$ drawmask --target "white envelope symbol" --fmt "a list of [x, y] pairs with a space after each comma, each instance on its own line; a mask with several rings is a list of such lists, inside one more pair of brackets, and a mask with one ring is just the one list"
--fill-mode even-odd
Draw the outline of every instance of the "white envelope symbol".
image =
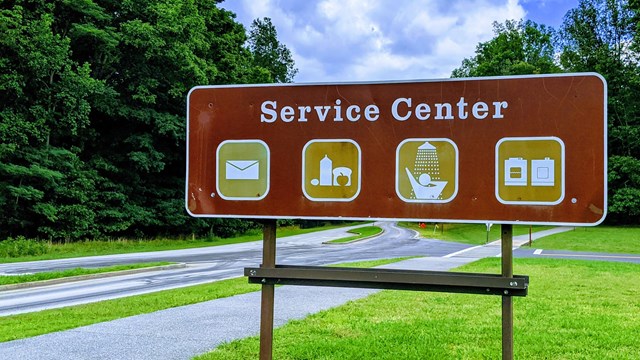
[[226, 180], [259, 180], [259, 160], [228, 160], [225, 162], [226, 176]]

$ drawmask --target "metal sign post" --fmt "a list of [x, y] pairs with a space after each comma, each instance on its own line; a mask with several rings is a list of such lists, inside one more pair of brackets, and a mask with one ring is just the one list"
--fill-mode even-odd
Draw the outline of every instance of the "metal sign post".
[[[509, 294], [509, 290], [504, 290], [504, 294], [502, 297], [502, 360], [513, 360], [513, 302], [511, 294]], [[512, 226], [511, 224], [503, 224], [501, 226], [502, 276], [506, 278], [513, 278], [513, 271]]]
[[[273, 331], [274, 307], [274, 284], [263, 282], [262, 286], [261, 303], [260, 338], [260, 360], [272, 360]], [[274, 219], [263, 221], [263, 256], [262, 269], [275, 269], [276, 237], [276, 225], [277, 221]]]

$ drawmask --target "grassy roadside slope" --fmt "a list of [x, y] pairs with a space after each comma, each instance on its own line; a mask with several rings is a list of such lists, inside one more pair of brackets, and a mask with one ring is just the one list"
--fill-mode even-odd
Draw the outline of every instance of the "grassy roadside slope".
[[[366, 298], [292, 322], [274, 331], [274, 359], [496, 359], [501, 357], [501, 317], [500, 296], [411, 292], [405, 291], [384, 291]], [[515, 272], [531, 275], [531, 287], [528, 297], [514, 299], [515, 359], [637, 359], [640, 340], [640, 288], [628, 285], [628, 280], [640, 273], [640, 265], [632, 264], [544, 259], [515, 259]], [[257, 336], [229, 343], [196, 359], [246, 359], [258, 357], [259, 343]], [[499, 259], [489, 258], [461, 267], [458, 271], [497, 273], [500, 268]]]
[[570, 250], [575, 251], [600, 252], [626, 254], [640, 254], [640, 227], [626, 227], [598, 226], [596, 227], [578, 227], [570, 231], [552, 235], [539, 239], [534, 242], [535, 247], [541, 249]]
[[348, 233], [356, 234], [355, 235], [333, 240], [326, 242], [328, 243], [337, 244], [341, 244], [348, 243], [372, 237], [380, 234], [384, 231], [382, 228], [375, 226], [365, 226], [363, 227], [359, 227], [348, 231]]

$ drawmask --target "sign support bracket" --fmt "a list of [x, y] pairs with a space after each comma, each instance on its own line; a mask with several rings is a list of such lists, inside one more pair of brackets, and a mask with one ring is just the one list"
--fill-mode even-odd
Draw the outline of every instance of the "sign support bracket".
[[245, 274], [248, 278], [249, 283], [260, 284], [337, 287], [423, 291], [508, 296], [526, 296], [528, 292], [529, 277], [525, 275], [516, 275], [508, 278], [498, 274], [468, 273], [452, 272], [367, 268], [349, 268], [314, 266], [277, 265], [273, 268], [245, 268]]

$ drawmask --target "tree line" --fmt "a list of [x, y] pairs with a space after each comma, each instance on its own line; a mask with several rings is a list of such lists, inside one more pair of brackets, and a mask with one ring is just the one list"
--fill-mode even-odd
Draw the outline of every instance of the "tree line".
[[[152, 0], [4, 0], [0, 5], [0, 206], [0, 239], [19, 236], [69, 241], [98, 238], [197, 235], [229, 236], [257, 226], [251, 221], [232, 219], [193, 219], [184, 212], [185, 121], [186, 93], [194, 85], [291, 82], [297, 71], [289, 49], [278, 41], [276, 29], [268, 18], [256, 19], [249, 30], [236, 21], [234, 14], [219, 7], [219, 1], [189, 0], [172, 2]], [[495, 25], [495, 38], [477, 45], [475, 56], [464, 60], [451, 76], [457, 77], [595, 71], [607, 78], [609, 89], [609, 222], [638, 223], [640, 218], [640, 93], [638, 0], [584, 0], [566, 14], [560, 30], [526, 21], [510, 21]]]
[[246, 221], [190, 219], [184, 211], [185, 120], [186, 94], [194, 85], [284, 82], [290, 82], [297, 71], [288, 48], [278, 42], [276, 29], [268, 18], [255, 20], [248, 32], [235, 18], [234, 14], [219, 7], [219, 1], [203, 0], [168, 1], [146, 0], [5, 0], [0, 5], [0, 176], [0, 239], [19, 236], [60, 240], [74, 240], [107, 237], [146, 237], [188, 234], [210, 234], [225, 236], [244, 231], [255, 224]]

